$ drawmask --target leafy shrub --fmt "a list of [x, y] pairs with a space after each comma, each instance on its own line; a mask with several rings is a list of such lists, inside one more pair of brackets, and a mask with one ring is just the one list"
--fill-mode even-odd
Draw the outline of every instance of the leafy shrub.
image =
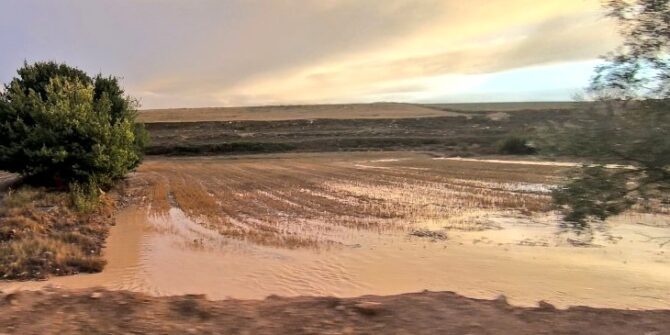
[[137, 103], [125, 94], [116, 78], [99, 75], [91, 77], [79, 69], [52, 62], [41, 62], [30, 65], [26, 64], [17, 71], [18, 75], [0, 93], [0, 169], [21, 174], [36, 184], [65, 187], [76, 184], [86, 184], [85, 188], [94, 187], [107, 188], [140, 163], [147, 136], [143, 127], [135, 122]]
[[578, 227], [585, 226], [587, 221], [591, 219], [603, 220], [610, 216], [620, 214], [633, 203], [628, 195], [628, 190], [626, 186], [626, 177], [623, 173], [609, 171], [601, 166], [585, 166], [564, 186], [553, 190], [552, 195], [555, 205], [564, 212], [566, 221]]
[[520, 137], [509, 137], [501, 141], [498, 145], [498, 152], [502, 154], [521, 155], [531, 155], [536, 153], [536, 149], [528, 143], [527, 139]]
[[[573, 121], [565, 124], [553, 124], [544, 132], [549, 140], [547, 148], [559, 155], [580, 156], [596, 164], [611, 164], [628, 165], [634, 168], [619, 169], [616, 173], [583, 168], [581, 176], [570, 181], [554, 198], [556, 204], [564, 207], [567, 221], [582, 223], [594, 218], [600, 221], [637, 205], [648, 205], [650, 201], [661, 203], [670, 191], [670, 99], [670, 68], [667, 55], [670, 48], [670, 25], [664, 24], [670, 16], [668, 1], [646, 0], [613, 0], [603, 2], [606, 13], [617, 24], [622, 38], [620, 46], [604, 57], [604, 63], [596, 67], [585, 98], [599, 102], [578, 113]], [[592, 115], [599, 115], [595, 120]]]

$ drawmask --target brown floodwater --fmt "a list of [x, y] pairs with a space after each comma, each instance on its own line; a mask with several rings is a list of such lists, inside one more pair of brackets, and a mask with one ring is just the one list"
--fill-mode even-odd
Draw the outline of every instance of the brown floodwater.
[[[120, 213], [110, 235], [105, 253], [108, 264], [102, 273], [53, 278], [42, 282], [0, 282], [0, 290], [33, 289], [50, 285], [73, 288], [97, 286], [143, 292], [157, 295], [204, 294], [211, 299], [256, 299], [268, 296], [327, 295], [349, 297], [370, 294], [382, 295], [421, 291], [453, 291], [469, 297], [490, 298], [503, 294], [515, 305], [534, 305], [541, 299], [561, 307], [575, 305], [638, 309], [670, 308], [670, 248], [652, 237], [669, 236], [670, 216], [661, 214], [628, 214], [617, 217], [578, 234], [574, 230], [562, 228], [557, 214], [550, 211], [523, 214], [507, 209], [462, 208], [460, 221], [478, 221], [473, 229], [445, 229], [455, 217], [419, 216], [410, 225], [370, 229], [344, 224], [325, 223], [316, 216], [284, 220], [286, 234], [305, 234], [316, 240], [329, 242], [306, 247], [291, 248], [265, 244], [224, 235], [206, 224], [207, 218], [186, 214], [173, 200], [169, 209], [158, 212], [147, 206], [131, 207]], [[397, 164], [396, 159], [353, 161], [352, 166], [363, 170]], [[516, 192], [547, 192], [541, 184], [519, 183], [520, 187], [508, 187]], [[412, 232], [439, 232], [425, 237], [413, 236]]]

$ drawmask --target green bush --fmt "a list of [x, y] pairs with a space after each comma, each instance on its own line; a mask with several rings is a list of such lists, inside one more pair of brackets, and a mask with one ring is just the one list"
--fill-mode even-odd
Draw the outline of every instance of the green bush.
[[35, 184], [66, 187], [70, 185], [85, 184], [84, 188], [107, 188], [139, 164], [142, 158], [147, 136], [143, 126], [135, 123], [137, 103], [125, 94], [116, 78], [99, 75], [91, 77], [79, 69], [52, 62], [38, 62], [30, 65], [26, 63], [18, 72], [18, 76], [5, 86], [0, 95], [0, 169], [21, 174]]
[[565, 212], [564, 220], [579, 228], [585, 226], [587, 221], [591, 219], [604, 220], [608, 217], [622, 213], [634, 203], [628, 194], [626, 183], [626, 176], [618, 172], [611, 171], [601, 166], [584, 166], [567, 184], [552, 191], [552, 197], [557, 208]]
[[498, 147], [498, 152], [502, 154], [519, 155], [531, 155], [536, 153], [536, 149], [528, 143], [527, 139], [520, 137], [509, 137], [499, 142]]

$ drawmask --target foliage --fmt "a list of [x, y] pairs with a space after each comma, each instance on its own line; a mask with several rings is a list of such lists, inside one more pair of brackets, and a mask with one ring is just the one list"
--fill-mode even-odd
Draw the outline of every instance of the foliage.
[[519, 155], [531, 155], [536, 153], [536, 149], [530, 145], [528, 140], [526, 138], [514, 136], [512, 136], [505, 139], [498, 143], [498, 152], [502, 154]]
[[670, 15], [670, 0], [609, 0], [606, 4], [607, 14], [619, 24], [620, 33], [623, 38], [623, 44], [614, 52], [606, 56], [607, 62], [596, 69], [596, 73], [589, 91], [603, 100], [619, 100], [628, 101], [638, 99], [646, 100], [650, 98], [665, 99], [670, 95], [670, 88], [667, 84], [670, 79], [670, 60], [668, 56], [670, 49], [670, 27], [667, 23]]
[[119, 85], [118, 78], [98, 76], [91, 77], [79, 69], [52, 62], [42, 62], [23, 66], [18, 72], [18, 76], [11, 81], [0, 95], [0, 169], [22, 174], [34, 183], [64, 187], [75, 183], [79, 183], [107, 188], [141, 162], [146, 136], [143, 127], [135, 123], [137, 103], [126, 95]]
[[101, 194], [94, 183], [74, 183], [69, 186], [70, 192], [69, 191], [71, 205], [81, 213], [90, 213], [94, 211], [97, 207], [99, 203]]
[[623, 175], [596, 166], [594, 167], [584, 167], [581, 173], [573, 177], [569, 183], [562, 188], [553, 191], [554, 202], [559, 206], [565, 206], [569, 209], [565, 217], [566, 221], [580, 224], [584, 224], [587, 218], [594, 218], [602, 220], [612, 215], [618, 214], [625, 210], [630, 205], [630, 200], [626, 198], [627, 194], [626, 181]]
[[[592, 82], [587, 92], [590, 98], [599, 102], [569, 125], [554, 125], [552, 138], [544, 149], [559, 153], [588, 158], [598, 165], [583, 169], [582, 175], [554, 193], [555, 202], [566, 210], [566, 220], [581, 223], [590, 218], [602, 219], [625, 210], [634, 204], [654, 198], [660, 198], [670, 190], [670, 67], [668, 57], [670, 42], [670, 26], [666, 24], [670, 11], [670, 0], [637, 0], [633, 1], [613, 0], [606, 3], [607, 13], [619, 23], [624, 42], [620, 48], [605, 57], [606, 63], [596, 69]], [[606, 171], [604, 165], [608, 163], [615, 163], [627, 166], [613, 171]]]

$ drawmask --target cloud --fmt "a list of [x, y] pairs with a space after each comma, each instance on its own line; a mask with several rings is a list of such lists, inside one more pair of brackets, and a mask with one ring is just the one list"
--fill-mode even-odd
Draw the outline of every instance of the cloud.
[[[251, 97], [240, 97], [246, 93], [266, 97], [265, 103], [281, 103], [285, 101], [299, 100], [304, 103], [315, 101], [354, 101], [376, 96], [380, 93], [408, 93], [407, 86], [417, 87], [416, 93], [429, 88], [437, 83], [430, 78], [447, 75], [479, 75], [544, 64], [577, 62], [594, 59], [614, 48], [618, 42], [612, 23], [602, 19], [598, 12], [577, 12], [571, 15], [554, 17], [519, 30], [516, 34], [508, 34], [503, 38], [484, 39], [479, 44], [473, 43], [466, 47], [447, 47], [445, 52], [437, 48], [431, 53], [416, 56], [404, 49], [400, 49], [393, 58], [379, 56], [357, 57], [345, 62], [325, 62], [317, 66], [307, 67], [300, 72], [283, 73], [249, 82], [231, 91], [223, 90], [221, 96], [235, 96], [243, 102]], [[393, 48], [379, 50], [380, 54], [393, 53]], [[306, 96], [304, 92], [309, 92], [311, 96]]]
[[0, 20], [0, 43], [6, 47], [0, 55], [0, 78], [6, 82], [23, 60], [53, 59], [79, 65], [87, 71], [121, 75], [129, 92], [142, 99], [145, 107], [196, 106], [277, 103], [366, 101], [380, 92], [421, 90], [434, 83], [421, 78], [449, 75], [488, 73], [538, 64], [592, 59], [612, 48], [616, 40], [611, 24], [601, 18], [598, 0], [531, 1], [447, 0], [206, 0], [191, 1], [171, 0], [53, 0], [4, 0]]

